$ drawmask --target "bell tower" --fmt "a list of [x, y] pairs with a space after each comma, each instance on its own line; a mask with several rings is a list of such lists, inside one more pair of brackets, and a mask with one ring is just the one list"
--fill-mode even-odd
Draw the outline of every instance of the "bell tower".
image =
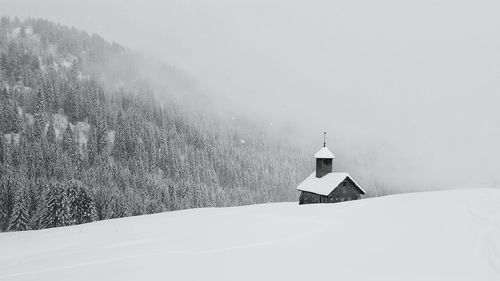
[[316, 153], [314, 157], [316, 158], [316, 178], [320, 178], [328, 174], [328, 173], [332, 173], [333, 169], [333, 159], [335, 158], [333, 153], [326, 147], [326, 132], [324, 132], [324, 138], [323, 147]]

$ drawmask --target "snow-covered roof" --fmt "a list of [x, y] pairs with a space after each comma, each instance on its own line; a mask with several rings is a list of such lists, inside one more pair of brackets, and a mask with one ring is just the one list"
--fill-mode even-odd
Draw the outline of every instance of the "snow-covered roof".
[[335, 158], [334, 154], [325, 146], [326, 147], [323, 147], [316, 153], [314, 157], [317, 158], [322, 158], [331, 159]]
[[313, 172], [310, 176], [305, 179], [301, 184], [296, 188], [301, 191], [305, 191], [327, 196], [342, 182], [348, 177], [354, 184], [354, 185], [362, 191], [362, 195], [366, 193], [349, 175], [348, 173], [340, 172], [333, 173], [329, 173], [320, 178], [316, 178], [316, 172]]

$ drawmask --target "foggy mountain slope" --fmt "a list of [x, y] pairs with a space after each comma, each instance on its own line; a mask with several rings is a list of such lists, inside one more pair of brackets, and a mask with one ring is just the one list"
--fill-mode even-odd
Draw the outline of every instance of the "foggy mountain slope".
[[111, 220], [75, 226], [46, 230], [0, 234], [0, 280], [107, 280], [169, 279], [178, 280], [319, 280], [329, 279], [346, 280], [498, 280], [500, 273], [499, 237], [500, 233], [500, 192], [495, 189], [472, 189], [441, 192], [432, 192], [398, 195], [332, 204], [300, 205], [293, 203], [279, 203], [230, 208], [206, 208]]
[[[238, 1], [217, 0], [213, 5], [202, 0], [185, 1], [137, 0], [90, 0], [83, 3], [77, 0], [54, 0], [49, 4], [31, 0], [6, 0], [4, 6], [7, 13], [18, 15], [40, 15], [92, 30], [180, 67], [199, 79], [204, 86], [211, 87], [219, 103], [229, 99], [234, 108], [253, 117], [260, 116], [274, 127], [285, 122], [288, 134], [300, 136], [293, 140], [301, 143], [313, 154], [316, 149], [317, 132], [328, 130], [332, 147], [346, 156], [339, 155], [338, 164], [343, 166], [342, 170], [371, 174], [366, 182], [376, 181], [391, 185], [394, 189], [416, 190], [468, 183], [494, 184], [499, 182], [500, 151], [496, 144], [500, 142], [498, 104], [500, 58], [498, 37], [500, 6], [499, 1], [483, 0], [387, 0], [323, 1], [272, 0]], [[358, 163], [373, 160], [373, 165], [361, 167]], [[73, 10], [89, 11], [80, 14]], [[66, 13], [54, 12], [60, 8]]]
[[158, 64], [151, 69], [151, 62], [115, 43], [110, 43], [98, 36], [43, 20], [30, 19], [23, 21], [3, 17], [0, 22], [0, 186], [0, 231], [48, 228], [98, 220], [189, 208], [236, 205], [296, 200], [295, 185], [311, 169], [302, 151], [288, 142], [278, 141], [257, 126], [216, 113], [207, 100], [193, 89], [189, 78], [172, 68]]
[[[183, 69], [198, 79], [203, 86], [214, 90], [210, 94], [218, 104], [228, 103], [234, 111], [256, 118], [261, 117], [270, 128], [285, 124], [291, 139], [301, 143], [313, 154], [317, 149], [317, 132], [328, 131], [331, 146], [339, 155], [337, 163], [356, 176], [368, 174], [367, 184], [377, 181], [403, 191], [463, 184], [494, 184], [499, 182], [500, 151], [497, 144], [500, 140], [498, 105], [499, 101], [500, 40], [498, 34], [500, 27], [500, 2], [492, 0], [309, 0], [217, 0], [213, 3], [202, 0], [180, 1], [146, 0], [50, 0], [0, 0], [1, 11], [11, 15], [44, 17], [100, 34]], [[370, 165], [359, 165], [371, 161]]]

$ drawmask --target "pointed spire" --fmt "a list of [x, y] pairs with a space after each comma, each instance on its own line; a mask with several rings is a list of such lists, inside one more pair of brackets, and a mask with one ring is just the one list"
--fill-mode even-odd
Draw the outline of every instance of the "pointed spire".
[[331, 159], [335, 158], [333, 154], [326, 146], [326, 132], [324, 132], [323, 138], [323, 147], [316, 153], [314, 157], [317, 158]]

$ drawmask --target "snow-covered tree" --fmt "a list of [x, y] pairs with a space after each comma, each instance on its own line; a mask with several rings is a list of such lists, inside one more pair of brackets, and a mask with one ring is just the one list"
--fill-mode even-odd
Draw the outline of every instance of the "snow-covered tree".
[[[7, 54], [3, 53], [0, 56], [0, 72], [2, 76], [1, 79], [3, 83], [5, 83], [7, 82], [8, 60]], [[1, 84], [0, 86], [2, 86]]]
[[42, 138], [44, 131], [45, 127], [45, 123], [43, 119], [43, 115], [42, 115], [45, 109], [44, 98], [42, 92], [39, 90], [36, 95], [35, 101], [34, 114], [34, 136], [35, 140], [39, 140]]
[[69, 87], [68, 90], [67, 88], [68, 92], [66, 99], [64, 103], [64, 110], [65, 112], [68, 116], [71, 123], [75, 123], [75, 122], [79, 121], [80, 115], [80, 98], [78, 89], [74, 87]]
[[64, 151], [69, 151], [72, 147], [74, 144], [74, 139], [73, 134], [70, 123], [68, 123], [66, 127], [65, 131], [63, 134], [62, 143], [62, 147]]
[[70, 209], [71, 216], [74, 223], [78, 224], [91, 222], [96, 219], [96, 212], [94, 203], [91, 197], [88, 193], [87, 189], [80, 181], [76, 180], [70, 180], [67, 185], [68, 186], [66, 192], [68, 198]]
[[46, 139], [49, 145], [52, 145], [56, 143], [56, 135], [54, 126], [54, 122], [51, 120], [49, 123], [49, 124], [46, 135]]
[[19, 128], [19, 121], [16, 104], [11, 101], [8, 89], [4, 88], [0, 90], [0, 129], [6, 133], [13, 132], [17, 133]]
[[15, 192], [18, 187], [17, 185], [18, 181], [14, 174], [14, 170], [13, 172], [12, 169], [6, 169], [2, 171], [2, 176], [0, 179], [0, 230], [6, 230], [8, 227], [9, 219], [12, 213], [14, 207], [15, 197]]
[[[5, 151], [4, 139], [4, 135], [0, 127], [0, 164], [4, 163], [4, 159], [5, 154], [4, 149]], [[1, 175], [0, 177], [1, 179]]]
[[45, 196], [45, 206], [42, 218], [41, 223], [42, 228], [47, 228], [63, 226], [70, 225], [72, 222], [69, 206], [68, 200], [64, 189], [60, 184], [56, 182], [52, 182]]
[[126, 124], [123, 115], [124, 114], [120, 111], [118, 114], [117, 121], [117, 127], [115, 131], [114, 146], [113, 145], [112, 155], [118, 160], [127, 160], [128, 158], [128, 151], [127, 147], [128, 137], [128, 132]]
[[29, 198], [26, 191], [24, 187], [19, 189], [16, 193], [14, 207], [9, 222], [9, 230], [14, 231], [23, 231], [29, 229], [29, 223], [30, 219], [28, 209], [29, 211]]
[[75, 164], [80, 160], [80, 156], [79, 149], [77, 142], [73, 134], [70, 123], [68, 123], [66, 127], [64, 134], [63, 132], [62, 147], [63, 151], [67, 153], [67, 154], [70, 158]]
[[56, 113], [58, 109], [59, 105], [58, 99], [54, 88], [51, 82], [52, 81], [45, 81], [43, 85], [43, 89], [45, 96], [45, 104], [47, 111], [51, 112], [52, 113]]
[[30, 168], [29, 171], [31, 175], [32, 173], [32, 178], [42, 178], [45, 174], [45, 163], [43, 150], [42, 145], [40, 142], [34, 142], [30, 148], [29, 161]]

